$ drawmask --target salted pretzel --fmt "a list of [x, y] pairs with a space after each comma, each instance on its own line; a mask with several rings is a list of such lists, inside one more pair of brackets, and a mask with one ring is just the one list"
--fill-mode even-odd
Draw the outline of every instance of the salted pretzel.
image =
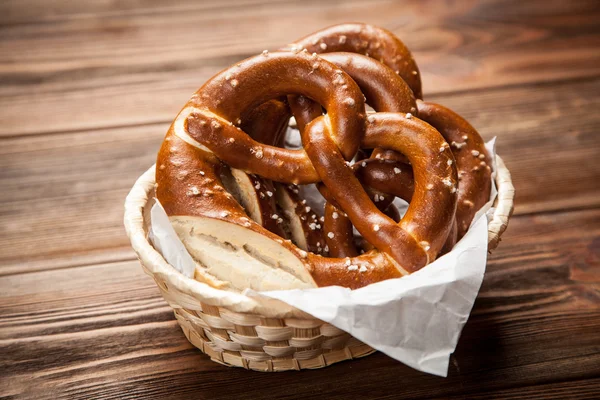
[[[335, 64], [349, 74], [358, 85], [365, 96], [366, 102], [377, 111], [384, 111], [400, 112], [409, 118], [413, 117], [410, 112], [416, 110], [416, 104], [412, 91], [403, 80], [388, 67], [369, 57], [351, 53], [332, 53], [320, 55], [322, 58]], [[398, 214], [394, 206], [390, 204], [395, 195], [410, 201], [413, 193], [408, 194], [406, 188], [413, 188], [411, 167], [402, 162], [398, 162], [394, 152], [384, 152], [384, 156], [379, 159], [374, 155], [368, 163], [370, 167], [367, 173], [367, 180], [371, 174], [386, 175], [386, 182], [378, 185], [376, 192], [372, 197], [380, 210]], [[345, 215], [333, 205], [332, 197], [323, 193], [327, 201], [324, 225], [326, 231], [334, 234], [324, 237], [331, 256], [337, 257], [354, 256], [360, 254], [354, 243], [351, 224], [345, 216], [339, 217], [336, 221], [332, 221], [332, 215]], [[320, 111], [309, 100], [305, 100], [299, 105], [296, 99], [291, 99], [290, 105], [296, 116], [296, 120], [301, 130], [312, 119], [320, 115]], [[452, 247], [457, 239], [454, 233], [447, 236], [447, 242], [443, 250], [446, 251]], [[356, 166], [367, 165], [366, 159], [356, 164]], [[410, 180], [397, 181], [405, 177]], [[390, 193], [394, 196], [385, 196]], [[405, 174], [401, 175], [403, 169]]]
[[[411, 53], [404, 43], [393, 34], [385, 29], [366, 24], [352, 23], [332, 26], [311, 34], [283, 48], [292, 51], [299, 51], [305, 48], [309, 52], [318, 54], [336, 52], [346, 52], [360, 54], [374, 59], [387, 66], [404, 80], [416, 98], [422, 99], [421, 79], [418, 67]], [[381, 149], [374, 149], [373, 156], [389, 159], [394, 159], [399, 156], [390, 151], [385, 152]], [[412, 103], [410, 108], [405, 111], [416, 115], [417, 109]], [[302, 115], [300, 110], [296, 108], [294, 113]], [[290, 103], [294, 104], [294, 99], [290, 97]], [[353, 67], [354, 72], [359, 68]], [[308, 121], [305, 116], [304, 122]], [[300, 123], [299, 128], [303, 128]]]
[[384, 29], [370, 25], [355, 23], [348, 23], [333, 26], [313, 33], [283, 48], [282, 50], [299, 51], [306, 49], [310, 53], [350, 52], [368, 56], [386, 65], [402, 78], [411, 89], [416, 98], [422, 99], [421, 81], [418, 67], [409, 49], [392, 33]]
[[[297, 52], [304, 48], [314, 54], [320, 54], [323, 58], [336, 64], [350, 74], [359, 85], [371, 105], [379, 111], [396, 111], [416, 114], [417, 110], [413, 92], [421, 96], [421, 83], [418, 68], [408, 48], [390, 32], [380, 28], [362, 24], [342, 24], [314, 33], [288, 46], [287, 50]], [[322, 114], [320, 105], [298, 96], [288, 96], [290, 106], [294, 112], [299, 130], [303, 130], [306, 123]], [[262, 113], [257, 116], [252, 116], [255, 124], [259, 126], [265, 126], [276, 121], [282, 122], [287, 121], [287, 115]], [[381, 149], [375, 149], [372, 156], [388, 159], [398, 158], [393, 151], [386, 152]], [[320, 53], [344, 51], [372, 56], [376, 58], [358, 57], [343, 53], [322, 54]], [[326, 248], [340, 248], [334, 244], [339, 240], [325, 237], [327, 244]], [[306, 231], [306, 238], [316, 236]], [[323, 242], [322, 237], [317, 237], [317, 244]], [[394, 212], [394, 206], [387, 206], [390, 212]], [[381, 62], [390, 68], [382, 67]], [[392, 88], [387, 86], [393, 81]], [[448, 243], [448, 247], [452, 247], [453, 243]], [[390, 96], [390, 91], [395, 94]], [[398, 79], [397, 75], [404, 79]]]
[[[460, 116], [447, 108], [431, 103], [426, 103], [419, 100], [419, 109], [411, 106], [409, 111], [415, 116], [419, 116], [437, 128], [452, 146], [452, 151], [455, 155], [462, 183], [459, 192], [459, 204], [456, 217], [457, 222], [456, 233], [452, 232], [443, 251], [448, 251], [456, 241], [465, 234], [475, 213], [488, 200], [490, 189], [491, 159], [478, 132]], [[361, 24], [344, 24], [325, 29], [310, 35], [288, 47], [294, 51], [303, 46], [309, 46], [309, 51], [326, 52], [343, 50], [367, 55], [373, 49], [379, 50], [372, 55], [387, 67], [398, 68], [398, 60], [403, 59], [405, 68], [397, 70], [398, 75], [404, 79], [418, 98], [422, 98], [420, 76], [414, 60], [405, 45], [391, 33], [382, 29]], [[393, 98], [407, 99], [405, 90], [386, 91], [381, 79], [376, 79], [381, 75], [373, 72], [378, 66], [372, 66], [369, 72], [365, 74], [366, 67], [350, 61], [347, 55], [340, 55], [328, 59], [342, 68], [355, 79], [367, 97], [367, 102], [377, 110], [381, 110], [381, 103]], [[381, 149], [376, 149], [370, 157], [385, 160], [405, 161], [399, 154]], [[394, 185], [379, 184], [380, 193], [376, 194], [378, 199]], [[305, 110], [310, 108], [311, 104], [303, 104], [304, 110], [296, 108], [295, 113], [302, 116], [311, 115]], [[329, 248], [341, 249], [339, 241], [335, 239], [327, 239]], [[357, 252], [349, 247], [340, 253], [333, 252], [333, 255], [347, 253], [353, 254]], [[408, 170], [398, 165], [392, 165], [393, 171]], [[300, 128], [311, 119], [304, 118], [298, 124]], [[376, 171], [371, 167], [369, 174], [377, 173], [382, 177], [382, 171]], [[394, 177], [388, 169], [387, 179], [389, 183]], [[337, 227], [349, 225], [338, 220]], [[389, 77], [384, 82], [394, 82]], [[345, 39], [336, 42], [342, 35]], [[380, 205], [387, 207], [387, 201]], [[351, 247], [350, 241], [344, 240]], [[349, 235], [338, 235], [345, 238]]]
[[[180, 113], [169, 130], [158, 155], [156, 178], [158, 199], [165, 209], [177, 233], [198, 264], [196, 278], [214, 286], [239, 290], [248, 287], [260, 290], [337, 285], [353, 288], [416, 271], [435, 259], [451, 231], [457, 202], [458, 174], [450, 147], [436, 129], [421, 120], [396, 112], [379, 112], [366, 119], [363, 94], [355, 81], [339, 67], [323, 58], [306, 51], [267, 53], [250, 58], [218, 74], [199, 89]], [[303, 250], [283, 236], [275, 234], [254, 221], [236, 199], [224, 186], [224, 180], [233, 169], [284, 185], [317, 183], [325, 186], [339, 207], [374, 249], [352, 258], [329, 258]], [[408, 211], [398, 223], [377, 208], [348, 163], [360, 149], [383, 148], [404, 154], [412, 166], [414, 188]], [[273, 146], [274, 137], [263, 137], [261, 143], [240, 128], [244, 118], [267, 102], [294, 94], [311, 101], [328, 111], [306, 123], [301, 132], [303, 149], [294, 150]]]
[[459, 200], [456, 213], [457, 229], [457, 239], [462, 238], [468, 229], [475, 214], [489, 199], [491, 187], [492, 160], [479, 133], [462, 117], [446, 107], [433, 103], [417, 101], [419, 117], [430, 124], [440, 132], [449, 144], [456, 160], [460, 184], [458, 189], [459, 193]]

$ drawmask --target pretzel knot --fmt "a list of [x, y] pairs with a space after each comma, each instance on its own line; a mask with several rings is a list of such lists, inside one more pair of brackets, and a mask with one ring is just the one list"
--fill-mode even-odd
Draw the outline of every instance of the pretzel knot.
[[[465, 215], [456, 214], [460, 193], [457, 161], [466, 166], [473, 160], [453, 154], [447, 138], [472, 127], [450, 111], [420, 100], [420, 79], [415, 78], [416, 65], [404, 45], [390, 33], [374, 27], [353, 24], [334, 27], [299, 41], [302, 46], [346, 51], [318, 55], [292, 45], [285, 51], [260, 54], [218, 73], [196, 92], [172, 125], [159, 152], [157, 166], [157, 196], [183, 242], [201, 266], [195, 277], [216, 286], [230, 284], [237, 288], [252, 287], [259, 289], [337, 285], [353, 288], [414, 272], [427, 264], [455, 243], [458, 225], [463, 228], [472, 207], [459, 207]], [[298, 185], [316, 184], [327, 201], [324, 216], [319, 216], [301, 197]], [[286, 149], [282, 144], [290, 115], [294, 115], [301, 135], [302, 149]], [[411, 201], [402, 219], [391, 203], [395, 196]], [[470, 196], [481, 188], [486, 169], [481, 168], [483, 177], [467, 187]], [[359, 231], [362, 253], [356, 245], [351, 226]], [[376, 110], [367, 118], [365, 101]], [[361, 54], [370, 51], [379, 56], [379, 61]], [[406, 56], [409, 60], [400, 71], [397, 64]], [[431, 124], [416, 117], [426, 115]], [[249, 267], [240, 266], [246, 260]]]

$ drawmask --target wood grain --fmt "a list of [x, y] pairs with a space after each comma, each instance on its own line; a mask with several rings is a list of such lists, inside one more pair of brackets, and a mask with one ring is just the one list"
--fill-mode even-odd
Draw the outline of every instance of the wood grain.
[[[0, 187], [5, 188], [0, 197], [2, 230], [0, 234], [0, 275], [19, 272], [128, 259], [134, 257], [122, 227], [122, 206], [125, 197], [136, 178], [152, 164], [168, 124], [153, 124], [143, 126], [5, 139], [0, 150]], [[517, 214], [561, 210], [567, 208], [587, 208], [600, 206], [600, 163], [596, 162], [595, 155], [600, 153], [599, 114], [589, 111], [600, 107], [600, 80], [584, 81], [555, 85], [520, 86], [481, 92], [469, 92], [452, 95], [439, 95], [433, 98], [463, 114], [488, 139], [498, 135], [498, 150], [511, 170], [517, 190]]]
[[[65, 2], [41, 4], [30, 1], [39, 5], [40, 10], [7, 2], [5, 15], [16, 20], [41, 22], [0, 25], [0, 101], [0, 135], [9, 136], [135, 125], [170, 121], [191, 94], [210, 76], [236, 61], [261, 52], [264, 48], [275, 49], [324, 26], [356, 19], [386, 27], [400, 36], [414, 52], [422, 73], [426, 95], [443, 92], [594, 76], [600, 76], [599, 29], [597, 22], [600, 12], [594, 1], [581, 1], [571, 6], [563, 1], [545, 2], [544, 7], [533, 7], [522, 1], [458, 2], [449, 7], [426, 6], [420, 2], [364, 1], [242, 2], [230, 1], [217, 6], [213, 5], [147, 6], [137, 10], [135, 2], [124, 2], [122, 15], [111, 2], [72, 7]], [[569, 18], [562, 16], [568, 8]]]
[[[224, 367], [212, 362], [189, 345], [151, 279], [143, 274], [138, 262], [121, 262], [0, 277], [0, 314], [0, 366], [3, 370], [3, 394], [66, 398], [160, 398], [167, 395], [180, 398], [194, 394], [204, 398], [259, 398], [267, 392], [271, 398], [294, 398], [299, 395], [306, 396], [377, 398], [430, 398], [451, 396], [482, 397], [496, 390], [499, 396], [533, 392], [532, 385], [541, 385], [547, 392], [563, 383], [562, 393], [575, 387], [581, 395], [596, 393], [600, 368], [600, 355], [597, 338], [600, 325], [600, 210], [587, 210], [540, 216], [520, 216], [511, 221], [513, 232], [491, 258], [482, 289], [471, 317], [463, 333], [446, 380], [417, 372], [380, 354], [360, 360], [335, 365], [324, 370], [273, 374], [252, 372]], [[578, 381], [577, 385], [564, 384], [568, 380]], [[573, 327], [577, 327], [577, 336], [573, 336]]]
[[[339, 399], [548, 399], [600, 399], [600, 164], [596, 161], [600, 151], [600, 8], [596, 0], [567, 1], [477, 0], [454, 1], [230, 0], [215, 1], [101, 0], [90, 2], [62, 0], [4, 0], [0, 8], [0, 398], [63, 399], [193, 398], [208, 399], [316, 398]], [[442, 103], [465, 116], [487, 139], [498, 135], [498, 150], [511, 170], [517, 190], [515, 214], [499, 248], [490, 256], [484, 282], [445, 379], [419, 373], [381, 354], [313, 371], [268, 374], [228, 368], [214, 363], [188, 343], [151, 278], [143, 274], [122, 228], [122, 201], [136, 178], [154, 162], [155, 154], [172, 118], [201, 83], [225, 66], [266, 49], [274, 49], [305, 34], [331, 24], [359, 20], [384, 26], [402, 37], [415, 54], [423, 75], [426, 99]]]
[[74, 19], [85, 19], [116, 16], [130, 17], [139, 15], [165, 13], [204, 12], [219, 10], [225, 11], [234, 7], [275, 7], [284, 5], [285, 1], [279, 0], [221, 0], [217, 2], [200, 2], [193, 0], [183, 0], [167, 3], [155, 0], [147, 1], [128, 0], [115, 2], [110, 0], [99, 0], [92, 2], [78, 2], [74, 3], [68, 0], [55, 0], [50, 2], [35, 0], [5, 0], [0, 5], [0, 25], [35, 24]]
[[[525, 398], [530, 400], [556, 398], [563, 399], [596, 400], [600, 386], [600, 378], [592, 378], [588, 380], [579, 380], [547, 383], [499, 390], [489, 393], [475, 393], [469, 394], [468, 398], [473, 400], [480, 399], [488, 400], [489, 399], [503, 399], [507, 400], [512, 399], [520, 400]], [[460, 395], [445, 397], [442, 398], [450, 400], [457, 399], [465, 399], [464, 395], [459, 394]]]

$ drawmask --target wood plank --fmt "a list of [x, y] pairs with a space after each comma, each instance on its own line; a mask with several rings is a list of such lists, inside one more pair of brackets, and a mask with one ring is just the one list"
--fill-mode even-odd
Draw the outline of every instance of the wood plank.
[[175, 3], [169, 3], [153, 0], [148, 1], [128, 0], [115, 2], [110, 0], [99, 0], [91, 2], [72, 2], [68, 0], [55, 0], [51, 2], [36, 0], [4, 0], [0, 5], [0, 25], [47, 23], [72, 19], [84, 19], [119, 15], [124, 16], [133, 16], [151, 13], [181, 13], [193, 11], [197, 12], [236, 7], [248, 7], [275, 6], [283, 0], [221, 0], [217, 2], [200, 2], [193, 0], [181, 0]]
[[[508, 400], [513, 399], [517, 400], [526, 399], [530, 400], [555, 398], [562, 399], [596, 400], [600, 391], [600, 378], [596, 377], [591, 379], [560, 382], [556, 382], [544, 384], [538, 384], [530, 386], [511, 388], [503, 390], [494, 391], [493, 393], [478, 393], [469, 395], [469, 400], [475, 400], [480, 399], [484, 400], [495, 399], [501, 399]], [[443, 399], [449, 400], [466, 398], [460, 394], [456, 396], [444, 397]]]
[[[593, 1], [570, 2], [552, 1], [535, 3], [519, 1], [441, 3], [425, 7], [419, 1], [403, 4], [387, 0], [336, 2], [311, 1], [264, 4], [230, 2], [214, 8], [197, 7], [188, 10], [141, 7], [146, 11], [135, 13], [133, 3], [124, 3], [125, 14], [113, 10], [112, 2], [90, 8], [89, 14], [74, 8], [74, 13], [82, 12], [85, 17], [64, 18], [36, 24], [16, 24], [0, 26], [0, 76], [0, 135], [8, 136], [121, 126], [170, 120], [193, 91], [216, 72], [240, 59], [256, 54], [266, 48], [273, 49], [324, 26], [356, 19], [386, 27], [402, 37], [414, 52], [421, 68], [426, 94], [600, 75], [600, 36], [597, 22], [600, 12]], [[40, 15], [24, 6], [8, 5], [17, 13], [38, 15], [42, 19], [53, 10], [51, 3], [41, 7]], [[58, 14], [66, 12], [64, 6], [56, 6]], [[97, 15], [93, 12], [100, 9], [106, 12]]]
[[[30, 0], [0, 1], [0, 253], [0, 398], [78, 398], [330, 398], [425, 399], [492, 398], [600, 398], [600, 162], [599, 114], [600, 98], [600, 8], [595, 0], [530, 2], [515, 0], [489, 0], [485, 2], [345, 1], [224, 0], [216, 2], [136, 0], [83, 2]], [[484, 284], [452, 360], [447, 380], [419, 373], [381, 354], [315, 371], [268, 374], [228, 368], [212, 362], [188, 343], [150, 277], [142, 273], [122, 228], [122, 202], [134, 179], [152, 163], [164, 132], [179, 108], [205, 79], [233, 62], [332, 23], [355, 20], [357, 15], [364, 21], [382, 25], [399, 34], [414, 51], [422, 69], [427, 99], [440, 102], [463, 114], [488, 138], [499, 135], [498, 149], [512, 171], [517, 191], [517, 210], [499, 247], [490, 257]]]
[[[0, 185], [2, 189], [0, 219], [0, 275], [20, 272], [129, 259], [133, 257], [122, 224], [122, 203], [132, 184], [153, 162], [167, 124], [153, 124], [147, 126], [3, 139], [0, 146]], [[465, 115], [479, 129], [486, 139], [498, 135], [498, 150], [511, 170], [517, 190], [516, 214], [550, 212], [570, 208], [598, 207], [600, 203], [600, 164], [594, 160], [600, 152], [600, 137], [597, 133], [600, 115], [589, 111], [600, 108], [600, 80], [553, 85], [505, 88], [500, 90], [439, 96], [433, 98]]]
[[517, 216], [512, 223], [513, 231], [491, 257], [483, 286], [472, 315], [464, 330], [446, 380], [417, 372], [380, 354], [314, 371], [268, 374], [224, 367], [210, 361], [188, 344], [150, 278], [143, 274], [137, 262], [123, 262], [0, 277], [0, 369], [0, 396], [26, 396], [38, 398], [139, 398], [187, 397], [252, 399], [268, 393], [273, 398], [308, 397], [347, 398], [362, 394], [368, 398], [409, 399], [498, 396], [534, 392], [533, 386], [540, 385], [540, 393], [577, 387], [582, 396], [596, 393], [600, 364], [597, 336], [600, 326], [600, 209], [542, 215]]
[[25, 138], [6, 141], [0, 147], [0, 181], [7, 184], [0, 197], [3, 207], [0, 213], [0, 261], [2, 273], [50, 268], [62, 268], [74, 265], [104, 262], [107, 255], [113, 260], [132, 259], [134, 255], [129, 245], [123, 226], [123, 206], [126, 195], [138, 176], [153, 164], [162, 138], [167, 129], [163, 124], [133, 128]]

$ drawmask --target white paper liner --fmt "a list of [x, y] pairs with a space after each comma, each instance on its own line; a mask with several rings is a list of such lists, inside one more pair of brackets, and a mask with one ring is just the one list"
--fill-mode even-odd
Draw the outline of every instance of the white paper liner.
[[[278, 299], [333, 325], [345, 331], [368, 345], [417, 370], [441, 376], [447, 376], [450, 355], [455, 349], [463, 327], [468, 318], [481, 285], [486, 268], [488, 237], [488, 220], [493, 213], [492, 205], [497, 195], [495, 184], [496, 167], [494, 161], [490, 200], [478, 211], [467, 233], [455, 246], [452, 251], [418, 271], [406, 277], [378, 282], [356, 290], [334, 286], [321, 288], [259, 292], [248, 289], [243, 292], [249, 296], [263, 296]], [[196, 264], [175, 233], [162, 206], [157, 201], [151, 211], [151, 223], [150, 240], [168, 263], [188, 277], [193, 277]], [[495, 138], [485, 144], [495, 161]]]
[[170, 222], [169, 218], [161, 204], [160, 204], [157, 199], [151, 210], [151, 229], [149, 233], [149, 238], [156, 250], [161, 253], [167, 262], [184, 275], [189, 278], [193, 278], [195, 273], [196, 263], [183, 244], [180, 240]]

